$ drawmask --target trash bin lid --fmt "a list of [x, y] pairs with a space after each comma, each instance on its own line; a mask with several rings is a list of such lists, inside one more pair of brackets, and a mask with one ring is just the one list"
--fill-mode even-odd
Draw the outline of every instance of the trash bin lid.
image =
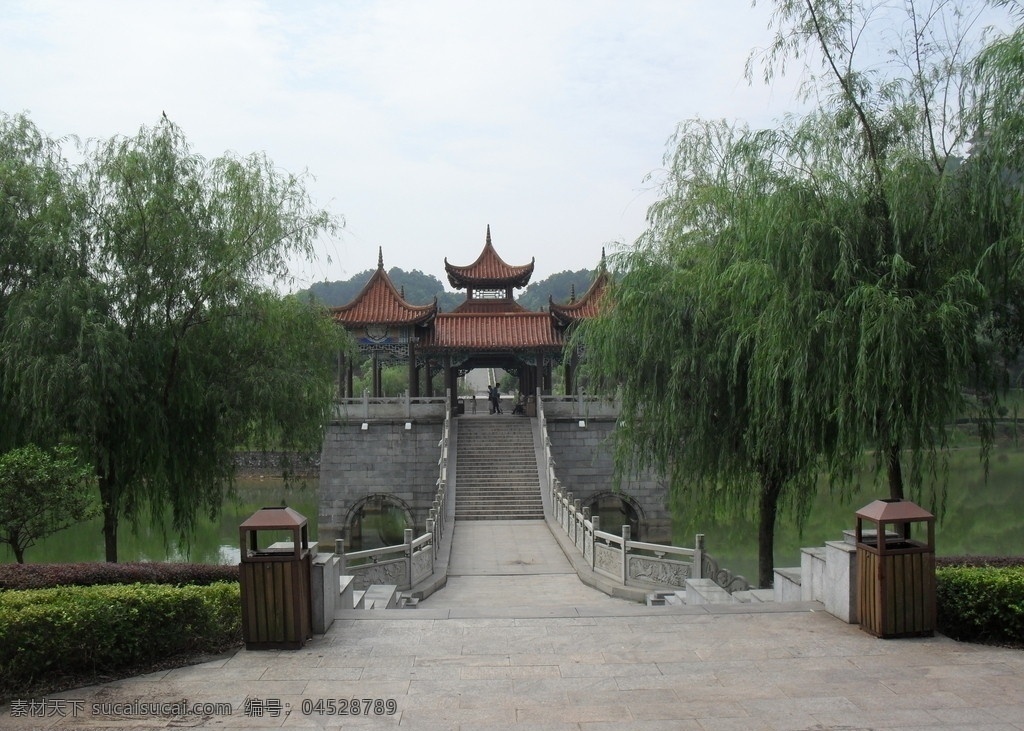
[[857, 511], [854, 515], [879, 523], [901, 522], [925, 520], [934, 520], [934, 516], [930, 513], [914, 503], [907, 500], [881, 499], [873, 502]]
[[308, 523], [306, 518], [290, 507], [276, 506], [262, 508], [240, 524], [240, 528], [261, 530], [276, 529], [292, 529], [304, 526]]

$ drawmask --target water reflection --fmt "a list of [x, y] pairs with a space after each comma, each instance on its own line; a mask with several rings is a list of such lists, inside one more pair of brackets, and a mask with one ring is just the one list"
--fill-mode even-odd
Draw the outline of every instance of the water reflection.
[[[240, 550], [238, 525], [261, 508], [273, 505], [287, 505], [308, 519], [310, 538], [317, 536], [317, 503], [316, 480], [294, 481], [288, 485], [278, 478], [236, 480], [235, 496], [225, 502], [216, 521], [201, 515], [194, 538], [185, 544], [167, 529], [154, 528], [144, 519], [135, 527], [124, 521], [119, 528], [119, 561], [169, 561], [230, 564], [239, 562]], [[101, 561], [105, 559], [101, 517], [56, 533], [26, 550], [25, 559], [30, 563]], [[4, 544], [0, 549], [0, 562], [13, 562], [14, 556]]]
[[[1019, 555], [1024, 548], [1024, 523], [1020, 498], [1024, 493], [1024, 447], [1010, 445], [994, 450], [987, 481], [976, 450], [966, 449], [954, 454], [950, 465], [948, 498], [945, 512], [936, 529], [936, 548], [938, 555]], [[231, 564], [239, 562], [239, 524], [263, 506], [288, 505], [308, 519], [310, 539], [317, 537], [317, 495], [315, 479], [288, 487], [279, 479], [238, 481], [235, 498], [226, 502], [217, 521], [201, 518], [195, 538], [187, 545], [142, 522], [135, 530], [124, 523], [119, 539], [119, 558], [123, 561], [184, 561]], [[845, 502], [823, 493], [816, 500], [802, 536], [790, 519], [782, 519], [776, 531], [775, 566], [799, 566], [801, 546], [821, 546], [826, 541], [841, 539], [843, 530], [854, 528], [854, 511], [885, 494], [867, 474], [860, 489]], [[740, 519], [690, 513], [675, 524], [676, 545], [691, 547], [695, 533], [705, 533], [708, 549], [724, 567], [751, 578], [756, 576], [757, 532], [755, 516]], [[63, 530], [26, 551], [27, 562], [104, 561], [102, 522], [98, 519]], [[388, 501], [368, 502], [361, 514], [358, 539], [348, 549], [358, 550], [401, 541], [404, 528], [410, 524], [404, 509]], [[604, 529], [616, 532], [615, 526], [629, 519], [618, 505], [597, 505]], [[13, 562], [13, 556], [6, 545], [0, 547], [0, 561]]]

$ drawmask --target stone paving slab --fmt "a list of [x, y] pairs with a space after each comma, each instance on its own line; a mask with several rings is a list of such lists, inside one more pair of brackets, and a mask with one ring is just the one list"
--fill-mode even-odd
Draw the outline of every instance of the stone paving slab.
[[[647, 607], [595, 594], [571, 575], [464, 576], [414, 609], [343, 613], [328, 632], [295, 651], [242, 651], [210, 662], [33, 699], [50, 716], [30, 716], [26, 705], [0, 707], [0, 729], [282, 728], [564, 731], [727, 731], [731, 729], [781, 731], [950, 730], [1024, 731], [1024, 652], [960, 643], [941, 637], [882, 641], [825, 613], [820, 604], [724, 607]], [[189, 704], [186, 714], [139, 708], [137, 703], [181, 703]], [[369, 699], [369, 715], [338, 715], [353, 699]], [[473, 587], [499, 605], [472, 605]], [[72, 716], [71, 701], [81, 703], [79, 714]]]

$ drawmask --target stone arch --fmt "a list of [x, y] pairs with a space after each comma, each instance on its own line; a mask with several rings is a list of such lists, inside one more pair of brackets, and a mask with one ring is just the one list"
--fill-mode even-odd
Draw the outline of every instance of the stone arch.
[[[596, 493], [588, 498], [583, 504], [590, 508], [592, 515], [601, 515], [601, 530], [616, 533], [621, 530], [621, 525], [628, 522], [631, 528], [631, 536], [637, 540], [642, 540], [646, 530], [646, 521], [643, 508], [637, 500], [628, 494], [609, 490]], [[613, 524], [614, 516], [616, 509], [621, 515], [618, 525]]]
[[403, 543], [405, 529], [415, 527], [411, 507], [403, 499], [384, 493], [373, 493], [358, 500], [350, 509], [345, 517], [344, 528], [346, 551], [355, 551]]

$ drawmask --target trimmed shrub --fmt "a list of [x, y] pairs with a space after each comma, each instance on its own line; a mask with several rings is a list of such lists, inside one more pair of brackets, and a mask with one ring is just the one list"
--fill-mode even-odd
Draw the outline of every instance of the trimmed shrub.
[[179, 563], [145, 562], [112, 563], [106, 562], [83, 562], [78, 563], [24, 564], [0, 564], [0, 590], [8, 589], [13, 590], [37, 589], [61, 586], [83, 586], [144, 583], [150, 584], [189, 585], [208, 585], [216, 582], [239, 581], [238, 564], [222, 565]]
[[957, 640], [1024, 647], [1024, 567], [952, 566], [937, 569], [937, 625], [942, 633]]
[[202, 586], [176, 586], [140, 584], [58, 588], [0, 592], [0, 698], [55, 677], [93, 676], [97, 674], [119, 675], [180, 655], [221, 652], [241, 642], [241, 620], [239, 584], [223, 582]]

